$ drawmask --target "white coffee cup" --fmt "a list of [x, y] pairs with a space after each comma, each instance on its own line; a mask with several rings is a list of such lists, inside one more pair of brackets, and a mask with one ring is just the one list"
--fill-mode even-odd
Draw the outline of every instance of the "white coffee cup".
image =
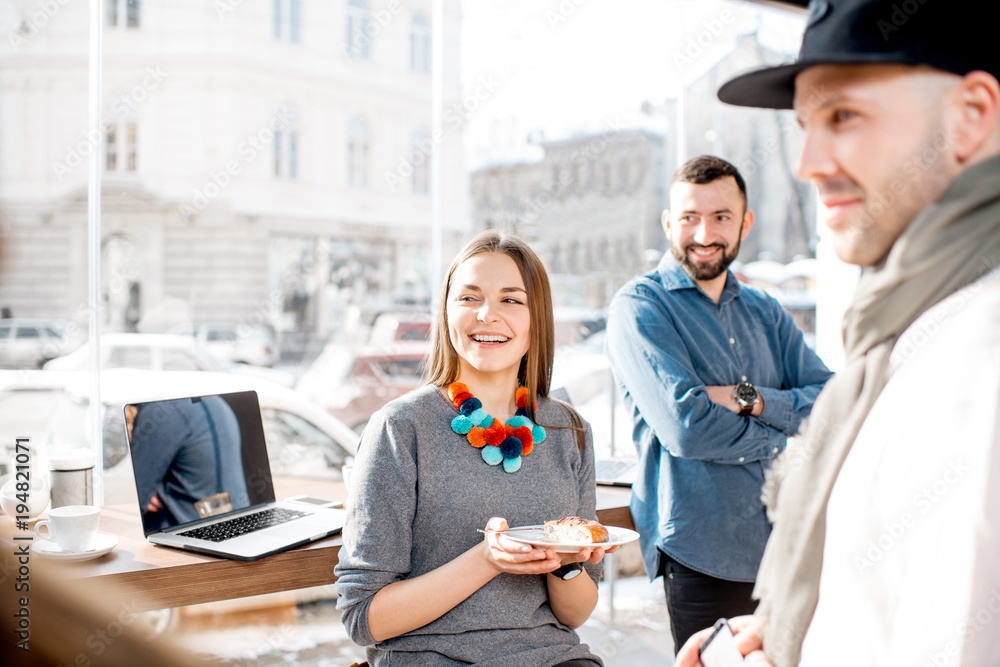
[[49, 505], [49, 489], [44, 477], [32, 471], [30, 483], [16, 476], [5, 483], [0, 489], [0, 505], [7, 514], [19, 517], [26, 516], [28, 521], [35, 520]]
[[[46, 520], [39, 521], [34, 529], [37, 536], [55, 542], [63, 551], [72, 552], [83, 552], [91, 549], [97, 535], [100, 515], [100, 508], [88, 505], [68, 505], [51, 509]], [[48, 535], [43, 534], [41, 530], [43, 526], [47, 528]]]

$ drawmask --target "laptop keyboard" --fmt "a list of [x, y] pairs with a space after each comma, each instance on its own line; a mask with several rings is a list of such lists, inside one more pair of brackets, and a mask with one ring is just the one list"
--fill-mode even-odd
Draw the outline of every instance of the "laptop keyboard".
[[259, 512], [238, 517], [210, 525], [197, 528], [180, 533], [178, 535], [216, 542], [220, 542], [290, 521], [309, 514], [309, 512], [279, 508], [269, 508]]

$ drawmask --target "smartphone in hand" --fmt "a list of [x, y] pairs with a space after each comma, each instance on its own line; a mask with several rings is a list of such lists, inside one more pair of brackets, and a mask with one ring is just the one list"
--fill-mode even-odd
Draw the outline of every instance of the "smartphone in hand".
[[736, 667], [744, 664], [744, 658], [736, 647], [733, 633], [726, 619], [721, 617], [714, 625], [714, 631], [699, 649], [699, 657], [703, 667]]

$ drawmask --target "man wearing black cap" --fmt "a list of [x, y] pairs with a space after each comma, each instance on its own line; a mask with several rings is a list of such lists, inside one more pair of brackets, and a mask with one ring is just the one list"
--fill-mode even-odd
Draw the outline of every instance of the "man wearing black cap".
[[[823, 389], [806, 427], [802, 444], [779, 458], [763, 492], [774, 526], [758, 575], [755, 596], [761, 598], [756, 617], [737, 619], [738, 641], [743, 654], [762, 644], [765, 655], [753, 652], [755, 664], [796, 665], [1000, 665], [1000, 380], [1000, 55], [993, 22], [983, 14], [985, 5], [969, 0], [833, 0], [812, 3], [800, 55], [796, 63], [743, 74], [720, 88], [719, 99], [737, 105], [794, 109], [805, 136], [798, 174], [815, 182], [834, 248], [841, 259], [865, 268], [844, 324], [846, 367]], [[697, 648], [707, 635], [699, 632], [679, 653], [677, 666], [697, 664]]]

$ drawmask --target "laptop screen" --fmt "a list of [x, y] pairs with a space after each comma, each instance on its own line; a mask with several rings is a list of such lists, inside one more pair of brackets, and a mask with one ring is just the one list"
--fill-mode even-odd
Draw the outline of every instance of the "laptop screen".
[[257, 394], [252, 391], [231, 393], [129, 404], [124, 409], [130, 450], [145, 535], [197, 522], [275, 500]]

